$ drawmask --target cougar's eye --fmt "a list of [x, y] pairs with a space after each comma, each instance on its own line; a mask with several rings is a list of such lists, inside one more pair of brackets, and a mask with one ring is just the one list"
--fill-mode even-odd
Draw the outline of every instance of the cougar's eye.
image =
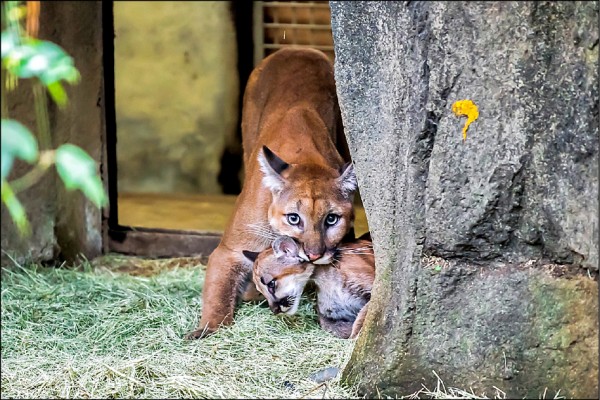
[[291, 213], [286, 215], [288, 223], [291, 225], [298, 225], [300, 222], [300, 217], [298, 214], [294, 213]]
[[336, 224], [339, 220], [340, 218], [338, 215], [334, 214], [330, 214], [326, 217], [325, 224], [328, 226], [332, 226]]

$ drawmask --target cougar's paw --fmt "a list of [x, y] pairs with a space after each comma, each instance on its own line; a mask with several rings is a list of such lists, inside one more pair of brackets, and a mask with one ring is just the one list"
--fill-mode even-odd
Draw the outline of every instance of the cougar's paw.
[[184, 340], [192, 340], [201, 339], [206, 337], [214, 333], [214, 330], [213, 330], [206, 328], [202, 328], [204, 329], [199, 329], [189, 332], [184, 336]]

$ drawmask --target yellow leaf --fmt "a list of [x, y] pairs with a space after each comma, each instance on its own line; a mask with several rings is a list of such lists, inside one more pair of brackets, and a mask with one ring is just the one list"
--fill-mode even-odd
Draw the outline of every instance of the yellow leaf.
[[478, 118], [479, 114], [477, 106], [470, 100], [466, 99], [457, 101], [452, 105], [452, 110], [456, 116], [466, 116], [467, 120], [463, 129], [463, 141], [466, 140], [466, 133], [468, 128], [470, 124]]

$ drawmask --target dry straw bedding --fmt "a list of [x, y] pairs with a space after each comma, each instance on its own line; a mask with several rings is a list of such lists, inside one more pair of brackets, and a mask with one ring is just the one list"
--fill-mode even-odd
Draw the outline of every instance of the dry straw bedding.
[[[298, 314], [292, 317], [276, 316], [259, 304], [243, 304], [237, 312], [235, 324], [204, 340], [184, 341], [181, 336], [195, 326], [200, 308], [204, 268], [197, 260], [148, 261], [109, 257], [93, 264], [84, 261], [79, 268], [24, 266], [16, 265], [2, 270], [1, 315], [2, 326], [1, 345], [2, 366], [1, 398], [345, 398], [357, 398], [355, 388], [344, 386], [338, 378], [319, 384], [309, 378], [312, 373], [330, 367], [343, 367], [349, 358], [354, 342], [335, 338], [319, 328], [310, 298], [304, 299]], [[446, 389], [441, 381], [439, 387], [406, 396], [412, 398], [482, 398], [458, 389]], [[146, 277], [144, 271], [153, 271]]]

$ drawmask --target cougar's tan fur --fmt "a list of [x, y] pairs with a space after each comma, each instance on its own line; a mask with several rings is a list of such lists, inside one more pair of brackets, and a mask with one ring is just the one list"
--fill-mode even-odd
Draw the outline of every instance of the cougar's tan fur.
[[[251, 74], [244, 94], [241, 126], [244, 155], [245, 180], [234, 211], [218, 246], [209, 257], [202, 296], [201, 318], [196, 330], [188, 334], [186, 338], [199, 338], [216, 331], [220, 326], [232, 323], [237, 301], [255, 299], [258, 293], [251, 279], [252, 264], [242, 253], [243, 249], [258, 252], [268, 248], [277, 233], [295, 237], [300, 244], [302, 256], [317, 263], [330, 261], [340, 240], [352, 231], [354, 218], [353, 197], [357, 185], [352, 165], [342, 158], [336, 147], [337, 138], [343, 136], [334, 80], [332, 62], [318, 50], [284, 48], [265, 58]], [[331, 227], [324, 222], [335, 220], [330, 215], [338, 216], [339, 220]], [[290, 214], [296, 214], [300, 223], [290, 224], [296, 220]]]

